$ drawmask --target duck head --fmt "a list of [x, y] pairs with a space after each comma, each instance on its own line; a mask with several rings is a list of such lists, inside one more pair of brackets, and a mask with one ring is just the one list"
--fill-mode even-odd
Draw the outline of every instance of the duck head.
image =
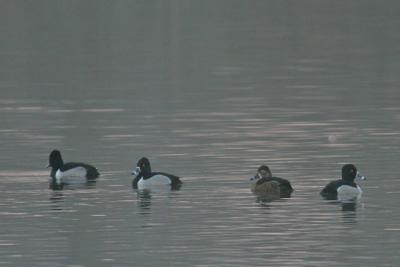
[[355, 179], [366, 180], [366, 177], [361, 175], [358, 171], [356, 167], [352, 164], [347, 164], [342, 167], [342, 179], [348, 181], [354, 181]]
[[135, 170], [132, 173], [132, 175], [137, 176], [146, 176], [151, 174], [151, 168], [149, 160], [145, 157], [142, 157], [137, 163]]

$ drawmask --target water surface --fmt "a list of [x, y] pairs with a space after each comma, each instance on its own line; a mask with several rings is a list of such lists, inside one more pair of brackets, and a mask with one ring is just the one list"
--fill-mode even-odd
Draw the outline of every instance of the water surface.
[[[399, 249], [399, 189], [397, 159], [400, 134], [398, 35], [398, 2], [386, 0], [385, 5], [372, 1], [345, 2], [323, 1], [270, 1], [254, 2], [232, 1], [139, 1], [135, 2], [5, 1], [0, 12], [0, 145], [2, 149], [0, 156], [0, 265], [7, 266], [378, 266], [398, 266], [400, 262]], [[50, 150], [60, 149], [66, 161], [83, 161], [96, 165], [102, 174], [96, 185], [68, 187], [58, 192], [47, 189], [49, 172], [45, 168]], [[328, 181], [338, 178], [343, 163], [354, 163], [368, 179], [360, 184], [364, 192], [361, 201], [353, 205], [329, 202], [320, 199], [319, 192]], [[137, 192], [131, 188], [131, 171], [141, 156], [149, 157], [154, 171], [165, 171], [181, 176], [184, 183], [180, 191]], [[288, 178], [295, 189], [292, 198], [269, 202], [258, 198], [249, 191], [248, 179], [261, 164], [268, 164], [275, 175]]]

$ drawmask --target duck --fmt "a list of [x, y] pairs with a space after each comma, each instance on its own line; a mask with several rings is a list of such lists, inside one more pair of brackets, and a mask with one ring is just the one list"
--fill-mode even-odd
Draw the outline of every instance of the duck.
[[49, 163], [47, 168], [51, 167], [51, 174], [50, 172], [51, 182], [55, 185], [61, 185], [65, 184], [86, 182], [93, 181], [100, 175], [97, 169], [93, 166], [85, 163], [73, 162], [64, 163], [61, 154], [60, 150], [53, 150], [49, 156]]
[[328, 200], [337, 200], [341, 201], [356, 200], [360, 199], [363, 192], [360, 186], [355, 183], [355, 179], [366, 180], [366, 177], [360, 174], [357, 169], [355, 165], [351, 164], [346, 164], [342, 166], [342, 178], [338, 180], [332, 181], [329, 183], [321, 190], [320, 195], [324, 198]]
[[286, 179], [278, 177], [274, 177], [269, 167], [265, 165], [261, 165], [258, 169], [256, 175], [250, 178], [250, 187], [252, 192], [258, 195], [264, 195], [269, 196], [273, 198], [286, 198], [290, 197], [293, 191], [294, 191], [292, 187], [290, 182]]
[[132, 187], [135, 189], [150, 189], [158, 186], [168, 186], [172, 189], [180, 189], [182, 182], [179, 177], [174, 175], [162, 172], [152, 172], [150, 162], [148, 158], [142, 157], [137, 163], [135, 170], [132, 173], [135, 177], [132, 182]]

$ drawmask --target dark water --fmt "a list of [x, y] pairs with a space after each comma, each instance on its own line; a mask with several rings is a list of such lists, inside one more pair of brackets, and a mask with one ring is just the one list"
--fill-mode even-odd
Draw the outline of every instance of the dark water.
[[[0, 266], [358, 266], [399, 266], [400, 210], [398, 203], [400, 198], [398, 161], [400, 134], [400, 96], [399, 3], [392, 1], [170, 1], [2, 1], [0, 12]], [[95, 185], [74, 187], [59, 191], [48, 190], [48, 172], [45, 168], [50, 150], [60, 148], [66, 161], [83, 161], [96, 165], [103, 175]], [[329, 180], [339, 177], [342, 163], [355, 163], [368, 180], [360, 184], [364, 192], [362, 200], [354, 205], [343, 205], [322, 200], [318, 193]], [[169, 172], [183, 177], [184, 185], [180, 191], [137, 192], [132, 189], [130, 172], [141, 156], [149, 157], [155, 170]], [[292, 198], [266, 203], [250, 193], [248, 179], [262, 163], [270, 165], [274, 174], [290, 179], [295, 189]]]

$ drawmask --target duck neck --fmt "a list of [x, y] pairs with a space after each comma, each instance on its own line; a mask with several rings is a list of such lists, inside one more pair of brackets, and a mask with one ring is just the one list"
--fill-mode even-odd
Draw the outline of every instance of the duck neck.
[[152, 176], [150, 175], [152, 174], [150, 166], [148, 166], [142, 169], [140, 175], [144, 178], [142, 179], [146, 179]]
[[51, 175], [50, 176], [52, 177], [53, 181], [56, 181], [56, 173], [59, 168], [53, 167], [52, 167], [51, 171]]
[[51, 162], [51, 177], [54, 178], [55, 178], [55, 177], [57, 170], [59, 170], [63, 165], [63, 160], [61, 159], [59, 159], [53, 162]]

